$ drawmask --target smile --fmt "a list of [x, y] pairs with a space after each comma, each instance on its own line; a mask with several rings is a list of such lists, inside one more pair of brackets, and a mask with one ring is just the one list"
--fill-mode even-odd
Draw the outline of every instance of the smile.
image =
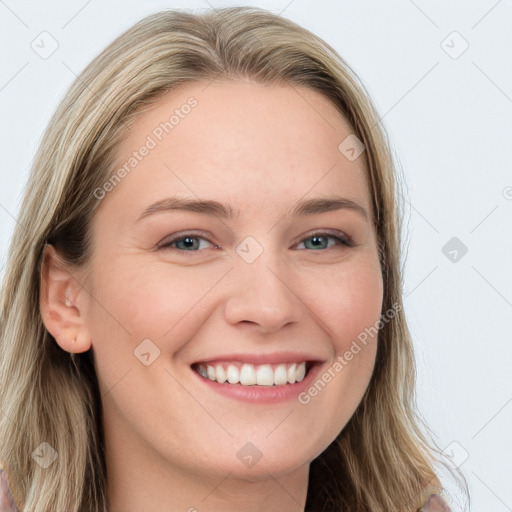
[[222, 384], [227, 383], [235, 385], [250, 386], [280, 386], [294, 384], [302, 381], [306, 375], [309, 369], [309, 363], [305, 362], [273, 364], [261, 364], [257, 365], [237, 362], [210, 364], [206, 363], [199, 363], [194, 366], [195, 371], [205, 378]]

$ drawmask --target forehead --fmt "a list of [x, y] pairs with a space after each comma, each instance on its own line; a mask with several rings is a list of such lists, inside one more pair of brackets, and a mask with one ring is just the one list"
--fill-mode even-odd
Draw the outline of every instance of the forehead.
[[357, 201], [371, 211], [366, 181], [366, 161], [364, 153], [355, 160], [349, 160], [339, 148], [340, 144], [353, 134], [353, 129], [328, 98], [317, 92], [303, 87], [281, 84], [264, 85], [245, 80], [219, 81], [184, 84], [162, 96], [148, 109], [140, 113], [128, 131], [116, 154], [116, 170], [124, 168], [123, 178], [111, 195], [132, 205], [153, 202], [170, 195], [207, 198], [231, 203], [236, 210], [259, 208], [265, 203], [271, 208], [308, 196], [338, 193]]

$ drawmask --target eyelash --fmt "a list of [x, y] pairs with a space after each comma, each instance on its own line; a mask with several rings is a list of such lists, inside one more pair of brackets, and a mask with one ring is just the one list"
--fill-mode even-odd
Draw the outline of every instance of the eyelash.
[[[201, 249], [191, 250], [185, 250], [171, 247], [171, 245], [188, 238], [202, 239], [207, 241], [211, 244], [213, 243], [199, 233], [191, 232], [184, 232], [186, 233], [181, 233], [177, 236], [157, 246], [157, 249], [170, 250], [177, 251], [182, 253], [195, 252], [201, 252]], [[318, 237], [330, 238], [336, 240], [336, 245], [340, 246], [345, 246], [349, 248], [355, 247], [356, 245], [350, 237], [346, 235], [337, 235], [327, 232], [315, 232], [298, 242], [301, 243], [306, 240]], [[320, 249], [320, 252], [334, 248], [332, 246], [325, 249]], [[318, 252], [314, 249], [308, 249], [311, 251]], [[215, 248], [219, 247], [214, 244]]]

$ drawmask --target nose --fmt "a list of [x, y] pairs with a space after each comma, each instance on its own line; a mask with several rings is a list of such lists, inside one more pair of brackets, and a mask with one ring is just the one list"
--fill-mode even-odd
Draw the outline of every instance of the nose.
[[256, 325], [260, 332], [267, 333], [277, 331], [286, 325], [298, 322], [304, 314], [305, 306], [299, 297], [298, 291], [294, 289], [294, 282], [290, 267], [285, 261], [270, 256], [269, 251], [265, 251], [254, 262], [248, 263], [241, 259], [236, 262], [235, 267], [230, 274], [230, 284], [228, 291], [228, 298], [225, 304], [225, 320], [231, 324], [248, 323]]

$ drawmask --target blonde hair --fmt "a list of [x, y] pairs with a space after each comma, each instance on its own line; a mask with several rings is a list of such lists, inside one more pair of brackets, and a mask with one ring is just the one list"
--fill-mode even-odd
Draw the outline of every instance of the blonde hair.
[[[90, 224], [99, 202], [93, 194], [114, 172], [116, 148], [139, 113], [173, 87], [195, 81], [247, 78], [263, 84], [285, 84], [307, 87], [329, 98], [347, 120], [365, 146], [371, 198], [384, 284], [383, 313], [402, 305], [400, 255], [401, 212], [395, 170], [385, 132], [362, 84], [336, 51], [318, 37], [290, 21], [257, 8], [235, 7], [195, 14], [183, 11], [165, 11], [146, 17], [120, 36], [92, 61], [73, 84], [53, 116], [36, 155], [9, 252], [0, 306], [0, 387], [2, 391], [0, 423], [0, 459], [6, 468], [17, 504], [32, 512], [107, 512], [108, 506], [101, 402], [92, 351], [72, 356], [60, 348], [43, 325], [39, 308], [39, 290], [43, 247], [52, 243], [71, 266], [81, 267], [91, 255]], [[422, 430], [414, 399], [415, 367], [412, 343], [401, 306], [394, 317], [380, 329], [375, 369], [363, 399], [352, 418], [333, 443], [311, 463], [307, 509], [340, 511], [417, 511], [428, 493], [442, 490], [434, 465], [442, 460], [442, 452]], [[46, 469], [35, 463], [31, 454], [44, 441], [58, 452], [58, 460]]]

